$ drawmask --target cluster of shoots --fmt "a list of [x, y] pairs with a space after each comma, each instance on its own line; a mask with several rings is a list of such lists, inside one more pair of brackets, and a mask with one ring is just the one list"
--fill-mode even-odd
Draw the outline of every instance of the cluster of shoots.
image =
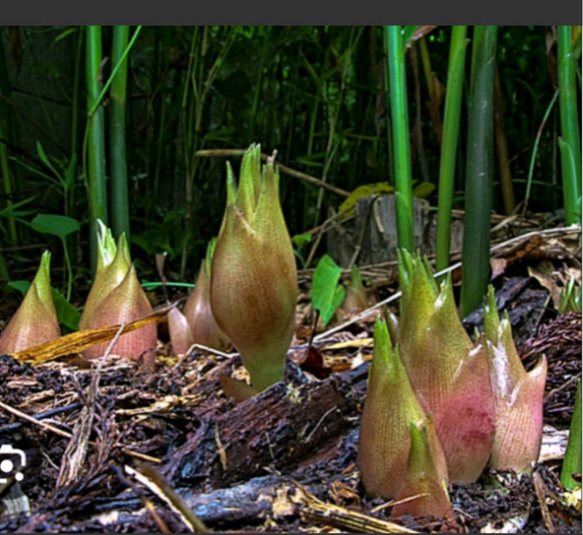
[[[402, 295], [400, 320], [389, 313], [386, 320], [378, 319], [374, 327], [374, 349], [360, 431], [358, 462], [364, 487], [369, 495], [399, 501], [392, 511], [393, 517], [405, 514], [453, 517], [447, 489], [450, 482], [475, 482], [487, 467], [530, 474], [539, 452], [543, 425], [542, 408], [547, 366], [544, 356], [530, 372], [525, 371], [516, 350], [507, 313], [500, 319], [491, 287], [484, 308], [484, 330], [471, 341], [458, 317], [449, 276], [438, 287], [427, 261], [404, 251], [398, 257]], [[195, 343], [222, 349], [231, 342], [238, 350], [256, 393], [283, 379], [286, 357], [295, 327], [295, 309], [298, 290], [294, 254], [279, 200], [279, 175], [272, 157], [262, 166], [260, 145], [252, 145], [243, 157], [238, 187], [231, 166], [227, 163], [227, 205], [218, 238], [210, 243], [195, 286], [182, 313], [175, 307], [169, 313], [170, 334], [175, 354], [185, 353]], [[116, 243], [108, 228], [99, 221], [97, 271], [79, 323], [80, 330], [127, 323], [148, 316], [153, 310], [138, 280], [123, 233]], [[44, 253], [36, 276], [21, 305], [0, 338], [0, 353], [14, 353], [60, 336], [50, 285], [50, 253]], [[157, 340], [154, 323], [120, 336], [111, 352], [150, 362]], [[342, 308], [349, 314], [367, 305], [359, 270], [354, 268]], [[108, 344], [88, 348], [84, 356], [89, 359], [102, 356]], [[571, 284], [571, 296], [577, 292]]]
[[[195, 288], [189, 297], [183, 312], [174, 307], [169, 314], [169, 329], [175, 354], [185, 353], [195, 343], [221, 349], [226, 348], [230, 343], [236, 347], [249, 374], [254, 391], [259, 392], [283, 379], [286, 357], [295, 328], [295, 310], [298, 291], [295, 258], [279, 200], [279, 174], [274, 164], [275, 154], [262, 166], [260, 145], [252, 145], [243, 156], [238, 186], [231, 166], [227, 163], [227, 205], [217, 240], [211, 242], [201, 266]], [[122, 234], [116, 244], [111, 231], [99, 221], [97, 269], [94, 281], [86, 301], [79, 324], [80, 330], [126, 324], [152, 314], [152, 307], [140, 284], [131, 260], [126, 236]], [[43, 257], [38, 273], [21, 306], [3, 333], [0, 344], [3, 353], [14, 353], [48, 341], [61, 335], [52, 299], [49, 275], [50, 254], [46, 252]], [[157, 343], [156, 325], [152, 323], [129, 333], [121, 334], [110, 352], [151, 363]], [[99, 358], [107, 349], [109, 344], [99, 344], [85, 351], [84, 357], [90, 359]]]
[[515, 348], [508, 316], [499, 317], [492, 288], [488, 290], [483, 334], [476, 333], [475, 343], [466, 333], [458, 317], [450, 277], [438, 286], [426, 261], [403, 251], [399, 259], [399, 271], [402, 290], [401, 313], [398, 325], [393, 321], [389, 328], [384, 320], [377, 320], [374, 330], [375, 344], [361, 426], [358, 459], [363, 484], [369, 495], [398, 500], [418, 495], [416, 500], [407, 501], [392, 510], [393, 517], [405, 514], [453, 517], [446, 486], [451, 482], [472, 482], [478, 479], [486, 467], [514, 470], [517, 474], [530, 473], [539, 453], [543, 423], [543, 396], [547, 368], [544, 356], [530, 373], [525, 370]]
[[173, 352], [178, 355], [185, 354], [195, 343], [220, 350], [226, 349], [230, 342], [217, 324], [212, 313], [210, 297], [211, 282], [211, 266], [216, 240], [212, 239], [207, 246], [206, 256], [202, 261], [194, 290], [190, 293], [182, 312], [177, 308], [172, 308], [168, 314], [168, 323]]
[[[99, 220], [98, 241], [98, 254], [95, 278], [87, 298], [79, 323], [79, 330], [85, 330], [116, 325], [124, 325], [145, 317], [152, 313], [152, 307], [138, 279], [135, 268], [131, 262], [128, 245], [125, 235], [121, 235], [116, 243], [110, 230]], [[53, 301], [50, 280], [50, 252], [44, 252], [37, 274], [27, 292], [23, 301], [4, 331], [0, 340], [0, 354], [13, 354], [60, 337], [60, 329]], [[121, 335], [110, 350], [111, 354], [116, 354], [149, 363], [153, 362], [157, 339], [156, 324], [148, 324], [140, 329]], [[103, 343], [88, 348], [82, 355], [87, 359], [94, 359], [100, 357], [107, 351], [109, 344]]]

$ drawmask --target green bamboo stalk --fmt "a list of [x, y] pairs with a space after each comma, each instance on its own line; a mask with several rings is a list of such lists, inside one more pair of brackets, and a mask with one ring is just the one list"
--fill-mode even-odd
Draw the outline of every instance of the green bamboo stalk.
[[460, 124], [460, 113], [462, 100], [464, 68], [468, 41], [466, 40], [467, 26], [454, 26], [452, 30], [445, 101], [444, 121], [439, 174], [438, 209], [436, 259], [436, 270], [441, 271], [449, 266], [451, 231], [450, 231], [457, 149]]
[[405, 73], [405, 64], [400, 26], [386, 26], [388, 52], [388, 64], [390, 88], [390, 99], [393, 135], [396, 196], [397, 233], [399, 247], [412, 252], [414, 247], [413, 210], [413, 202], [410, 153], [406, 82]]
[[92, 272], [95, 272], [97, 257], [97, 220], [100, 219], [108, 226], [107, 195], [105, 169], [104, 112], [102, 107], [98, 107], [102, 81], [101, 65], [102, 59], [101, 26], [87, 26], [86, 31], [86, 81], [88, 118], [83, 155], [87, 154], [87, 165], [84, 165], [87, 187], [90, 225], [89, 232], [91, 263]]
[[127, 164], [126, 155], [126, 107], [128, 58], [121, 60], [128, 45], [129, 35], [129, 26], [122, 26], [114, 26], [113, 31], [112, 56], [112, 62], [114, 66], [120, 63], [119, 69], [113, 78], [110, 91], [110, 147], [111, 197], [112, 227], [113, 233], [118, 238], [123, 232], [129, 240], [130, 234]]
[[582, 417], [581, 412], [581, 380], [578, 380], [574, 408], [571, 423], [569, 437], [560, 477], [562, 485], [568, 489], [573, 489], [580, 485], [580, 482], [575, 481], [572, 477], [573, 474], [581, 474], [582, 466], [582, 450], [581, 421]]
[[563, 193], [567, 224], [581, 223], [581, 149], [577, 103], [578, 97], [576, 87], [576, 77], [572, 38], [573, 26], [558, 26], [558, 70], [559, 100], [561, 131], [561, 136], [567, 148], [561, 150], [561, 155], [563, 187]]
[[479, 306], [486, 291], [490, 273], [489, 258], [491, 206], [492, 206], [493, 140], [494, 69], [495, 63], [497, 32], [497, 26], [475, 27], [472, 55], [468, 127], [468, 142], [466, 172], [465, 205], [465, 215], [462, 260], [462, 283], [460, 303], [460, 313], [463, 318]]

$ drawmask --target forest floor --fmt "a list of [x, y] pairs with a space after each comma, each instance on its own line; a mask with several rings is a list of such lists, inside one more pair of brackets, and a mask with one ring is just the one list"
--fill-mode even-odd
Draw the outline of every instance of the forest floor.
[[[371, 356], [374, 310], [360, 319], [347, 318], [326, 331], [322, 326], [308, 354], [312, 322], [309, 294], [311, 273], [301, 272], [296, 335], [289, 357], [285, 381], [238, 405], [224, 394], [221, 376], [246, 377], [238, 355], [225, 356], [196, 349], [180, 359], [161, 349], [154, 366], [142, 366], [114, 356], [103, 359], [98, 366], [86, 366], [77, 357], [65, 357], [34, 365], [6, 356], [0, 357], [0, 446], [22, 450], [27, 458], [20, 481], [12, 475], [0, 481], [0, 532], [182, 532], [195, 531], [248, 532], [335, 532], [581, 532], [581, 502], [562, 488], [559, 479], [575, 398], [576, 381], [581, 377], [581, 312], [558, 316], [553, 305], [570, 273], [581, 279], [581, 234], [570, 231], [530, 237], [499, 250], [491, 259], [498, 306], [509, 312], [517, 350], [529, 370], [543, 352], [549, 361], [544, 409], [545, 427], [541, 454], [532, 477], [489, 471], [476, 483], [450, 485], [455, 522], [426, 518], [390, 518], [390, 504], [365, 497], [356, 462], [359, 426]], [[394, 294], [398, 285], [395, 264], [362, 271], [376, 302]], [[469, 334], [481, 326], [481, 312], [474, 313], [463, 322]], [[453, 272], [453, 282], [459, 281], [459, 269]], [[164, 324], [160, 324], [160, 338], [164, 340]]]

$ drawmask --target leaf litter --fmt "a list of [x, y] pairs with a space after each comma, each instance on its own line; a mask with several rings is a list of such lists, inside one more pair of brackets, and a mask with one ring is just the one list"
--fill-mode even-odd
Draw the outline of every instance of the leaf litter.
[[[570, 506], [558, 479], [575, 396], [576, 381], [581, 377], [581, 312], [558, 316], [553, 308], [557, 290], [574, 271], [580, 273], [580, 250], [573, 252], [573, 236], [557, 234], [548, 239], [529, 238], [498, 249], [496, 268], [497, 303], [509, 312], [519, 352], [527, 369], [545, 352], [550, 364], [544, 404], [545, 430], [541, 457], [532, 477], [517, 478], [511, 473], [487, 472], [478, 483], [450, 485], [450, 496], [456, 517], [454, 525], [427, 518], [388, 520], [391, 504], [365, 498], [356, 467], [359, 422], [372, 350], [372, 311], [324, 331], [322, 325], [309, 346], [313, 321], [309, 303], [310, 277], [300, 273], [302, 292], [298, 304], [298, 326], [286, 373], [286, 382], [238, 404], [224, 395], [220, 378], [225, 374], [244, 380], [246, 373], [237, 354], [217, 354], [196, 348], [182, 359], [160, 352], [155, 365], [145, 366], [111, 355], [95, 366], [68, 355], [82, 349], [63, 336], [42, 353], [0, 357], [0, 444], [23, 450], [27, 461], [21, 482], [11, 478], [0, 486], [0, 530], [7, 532], [23, 531], [82, 532], [267, 531], [467, 532], [488, 531], [581, 532], [581, 518], [576, 501]], [[394, 269], [373, 267], [363, 271], [379, 297], [396, 304]], [[470, 332], [481, 323], [479, 313], [464, 324]], [[110, 340], [119, 329], [117, 325], [105, 333]], [[72, 340], [79, 345], [88, 341], [83, 337]], [[161, 321], [161, 313], [146, 321]], [[102, 333], [92, 340], [104, 342]], [[528, 274], [529, 265], [539, 269]]]

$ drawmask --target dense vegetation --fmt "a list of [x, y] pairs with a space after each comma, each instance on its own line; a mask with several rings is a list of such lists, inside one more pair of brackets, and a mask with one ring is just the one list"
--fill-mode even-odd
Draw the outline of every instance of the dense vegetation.
[[[349, 192], [364, 184], [386, 181], [395, 185], [394, 152], [385, 27], [146, 27], [142, 28], [4, 27], [0, 55], [0, 155], [2, 178], [0, 189], [0, 275], [2, 282], [27, 277], [36, 266], [42, 249], [49, 245], [54, 255], [53, 266], [65, 268], [70, 258], [73, 280], [84, 284], [90, 279], [89, 228], [94, 215], [101, 215], [118, 233], [128, 228], [124, 218], [128, 213], [132, 253], [140, 269], [153, 270], [153, 254], [167, 251], [171, 277], [191, 282], [210, 238], [217, 235], [225, 201], [225, 156], [199, 157], [197, 150], [244, 149], [254, 142], [261, 142], [264, 155], [276, 149], [278, 162]], [[499, 213], [516, 211], [551, 212], [564, 207], [561, 159], [561, 117], [557, 95], [560, 61], [556, 27], [498, 27], [493, 95], [496, 164], [492, 168], [492, 208]], [[405, 27], [402, 35], [412, 181], [438, 183], [452, 27]], [[337, 210], [344, 197], [282, 172], [281, 200], [292, 237], [324, 222], [330, 206]], [[463, 209], [468, 147], [469, 104], [477, 30], [470, 27], [463, 74], [459, 136], [454, 161], [453, 207]], [[567, 27], [576, 60], [571, 64], [575, 102], [580, 101], [580, 27]], [[32, 222], [39, 213], [65, 215], [81, 224], [63, 229]], [[118, 78], [100, 95], [114, 68]], [[54, 284], [65, 290], [67, 277], [54, 277]], [[128, 201], [124, 199], [123, 174], [127, 172]], [[429, 199], [437, 207], [438, 188]], [[576, 107], [572, 123], [580, 124]], [[123, 70], [127, 52], [127, 80]], [[228, 156], [237, 165], [239, 156]]]

